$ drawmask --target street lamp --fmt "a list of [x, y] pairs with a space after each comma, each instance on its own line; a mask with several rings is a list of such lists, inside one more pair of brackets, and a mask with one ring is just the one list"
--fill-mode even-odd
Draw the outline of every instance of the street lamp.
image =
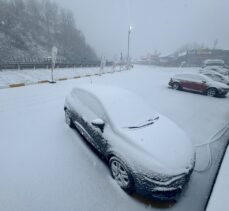
[[131, 24], [129, 27], [128, 34], [128, 47], [127, 60], [127, 69], [129, 69], [130, 65], [130, 54], [129, 56], [130, 50], [130, 36], [132, 28]]

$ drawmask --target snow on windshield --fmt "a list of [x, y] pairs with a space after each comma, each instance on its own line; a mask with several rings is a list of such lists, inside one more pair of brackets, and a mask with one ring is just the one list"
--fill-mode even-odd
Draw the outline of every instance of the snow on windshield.
[[110, 97], [103, 100], [104, 106], [107, 111], [109, 117], [112, 122], [116, 125], [120, 127], [136, 126], [147, 121], [156, 117], [156, 113], [152, 111], [149, 106], [144, 103], [142, 99], [127, 91], [122, 92], [124, 93], [117, 92], [113, 92], [110, 96], [109, 94]]
[[148, 105], [146, 105], [142, 99], [131, 92], [125, 89], [117, 87], [101, 85], [94, 85], [90, 86], [85, 86], [81, 88], [91, 93], [98, 99], [105, 110], [111, 122], [117, 126], [120, 127], [136, 126], [142, 123], [146, 122], [150, 119], [153, 119], [158, 116]]

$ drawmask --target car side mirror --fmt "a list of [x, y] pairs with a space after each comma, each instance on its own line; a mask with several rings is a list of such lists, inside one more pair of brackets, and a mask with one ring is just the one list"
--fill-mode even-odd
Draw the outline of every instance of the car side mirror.
[[202, 83], [206, 84], [207, 82], [208, 81], [202, 80]]
[[98, 128], [103, 132], [105, 124], [105, 122], [101, 119], [95, 119], [93, 120], [92, 120], [91, 124], [96, 127]]

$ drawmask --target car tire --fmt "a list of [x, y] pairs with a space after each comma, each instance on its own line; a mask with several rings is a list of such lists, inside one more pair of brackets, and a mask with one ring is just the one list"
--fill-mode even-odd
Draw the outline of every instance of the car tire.
[[172, 87], [174, 90], [178, 90], [181, 89], [180, 84], [176, 82], [175, 81], [172, 85]]
[[65, 121], [67, 125], [71, 128], [74, 128], [75, 126], [73, 122], [71, 117], [70, 112], [68, 109], [65, 109]]
[[206, 93], [206, 95], [212, 97], [216, 97], [218, 93], [217, 89], [215, 88], [209, 88]]
[[118, 184], [126, 193], [131, 194], [135, 191], [134, 185], [134, 181], [132, 176], [127, 166], [122, 160], [115, 156], [112, 156], [109, 161], [109, 163], [111, 174], [114, 179]]

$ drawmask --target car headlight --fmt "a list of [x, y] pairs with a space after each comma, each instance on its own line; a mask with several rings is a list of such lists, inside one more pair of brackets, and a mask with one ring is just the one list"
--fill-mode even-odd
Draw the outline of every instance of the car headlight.
[[223, 88], [220, 88], [219, 90], [220, 92], [224, 92], [227, 91]]

